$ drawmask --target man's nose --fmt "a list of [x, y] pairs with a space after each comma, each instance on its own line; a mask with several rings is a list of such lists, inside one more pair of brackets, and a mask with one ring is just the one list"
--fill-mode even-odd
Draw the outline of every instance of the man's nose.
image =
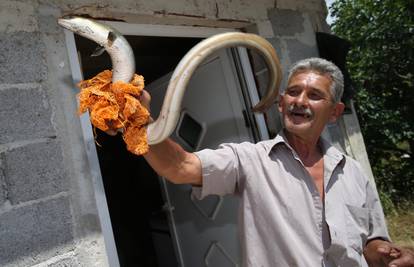
[[299, 107], [300, 106], [307, 106], [308, 102], [308, 98], [307, 97], [306, 92], [302, 91], [304, 92], [302, 92], [296, 97], [296, 101]]

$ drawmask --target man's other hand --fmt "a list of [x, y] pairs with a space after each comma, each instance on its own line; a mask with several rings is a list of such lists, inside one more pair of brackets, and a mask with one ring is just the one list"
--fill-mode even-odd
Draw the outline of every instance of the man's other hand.
[[367, 245], [364, 251], [364, 254], [370, 267], [414, 267], [414, 251], [407, 248], [402, 248], [391, 243], [387, 241], [379, 240], [371, 240]]
[[387, 243], [389, 244], [384, 244], [380, 245], [377, 249], [377, 251], [381, 256], [382, 261], [390, 267], [414, 267], [414, 253], [412, 250], [405, 248], [401, 248], [391, 243]]

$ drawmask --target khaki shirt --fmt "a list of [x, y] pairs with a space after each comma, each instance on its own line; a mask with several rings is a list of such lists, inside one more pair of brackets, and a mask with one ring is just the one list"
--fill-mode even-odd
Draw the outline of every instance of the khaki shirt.
[[223, 144], [216, 150], [205, 149], [195, 154], [201, 159], [203, 182], [202, 187], [193, 187], [193, 194], [198, 198], [213, 194], [219, 195], [232, 194], [240, 196], [239, 228], [243, 261], [243, 266], [298, 266], [302, 267], [325, 266], [367, 266], [362, 253], [367, 240], [378, 238], [389, 240], [381, 205], [376, 191], [355, 160], [345, 155], [321, 138], [320, 145], [324, 155], [324, 172], [325, 204], [321, 199], [315, 184], [298, 156], [288, 143], [282, 133], [273, 139], [257, 143]]

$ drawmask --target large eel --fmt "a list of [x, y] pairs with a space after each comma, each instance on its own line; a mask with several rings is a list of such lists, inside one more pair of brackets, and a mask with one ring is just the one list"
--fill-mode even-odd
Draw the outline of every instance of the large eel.
[[[229, 32], [218, 34], [203, 40], [191, 49], [181, 60], [175, 69], [170, 79], [159, 117], [147, 126], [148, 145], [157, 144], [169, 137], [174, 130], [178, 121], [181, 109], [181, 105], [186, 87], [192, 75], [200, 63], [210, 55], [219, 49], [233, 47], [242, 46], [253, 49], [259, 53], [264, 59], [269, 71], [269, 78], [267, 91], [265, 96], [253, 107], [253, 111], [258, 112], [263, 112], [269, 108], [277, 99], [282, 74], [279, 60], [273, 47], [268, 41], [258, 35], [238, 32]], [[57, 20], [61, 26], [82, 36], [94, 41], [103, 47], [107, 51], [111, 58], [113, 70], [112, 82], [121, 81], [126, 82], [130, 82], [135, 72], [135, 62], [133, 52], [129, 44], [123, 36], [116, 30], [108, 26], [88, 18], [73, 16], [66, 16]]]

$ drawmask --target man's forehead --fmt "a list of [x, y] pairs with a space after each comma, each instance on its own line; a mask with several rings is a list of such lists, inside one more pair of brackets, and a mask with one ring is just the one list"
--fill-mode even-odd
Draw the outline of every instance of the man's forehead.
[[307, 72], [303, 72], [297, 73], [291, 76], [288, 82], [287, 87], [288, 88], [295, 87], [299, 86], [297, 87], [309, 86], [313, 88], [318, 88], [322, 89], [324, 88], [329, 89], [333, 81], [332, 80], [330, 76], [326, 74], [321, 74], [317, 72], [311, 71], [305, 71]]

